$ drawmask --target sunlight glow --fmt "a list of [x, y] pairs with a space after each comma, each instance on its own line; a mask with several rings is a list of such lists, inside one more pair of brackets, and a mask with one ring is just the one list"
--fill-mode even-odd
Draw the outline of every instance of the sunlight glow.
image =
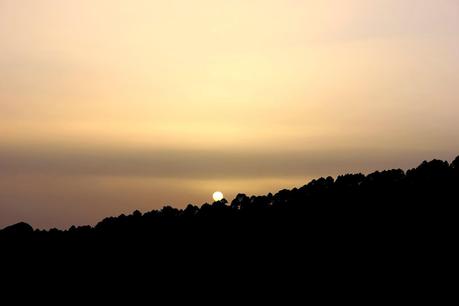
[[217, 191], [213, 193], [213, 200], [216, 202], [221, 201], [224, 197], [223, 193], [219, 191]]

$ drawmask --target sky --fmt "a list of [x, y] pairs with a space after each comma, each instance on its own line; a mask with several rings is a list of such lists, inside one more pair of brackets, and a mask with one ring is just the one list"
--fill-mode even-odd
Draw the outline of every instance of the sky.
[[198, 205], [212, 201], [211, 194], [220, 189], [229, 201], [239, 192], [256, 195], [304, 185], [313, 178], [352, 172], [368, 172], [390, 168], [410, 169], [424, 160], [436, 158], [452, 160], [459, 152], [459, 2], [455, 0], [192, 0], [85, 0], [73, 1], [51, 0], [0, 0], [0, 228], [23, 220], [38, 228], [66, 228], [72, 225], [94, 224], [103, 218], [139, 210], [143, 212], [169, 205], [181, 208], [190, 203]]

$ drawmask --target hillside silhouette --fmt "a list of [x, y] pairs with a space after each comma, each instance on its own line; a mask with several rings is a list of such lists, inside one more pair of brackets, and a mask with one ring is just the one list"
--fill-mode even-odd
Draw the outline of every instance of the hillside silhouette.
[[359, 276], [365, 279], [371, 275], [383, 279], [392, 276], [392, 282], [402, 281], [393, 277], [402, 273], [418, 280], [441, 271], [449, 271], [456, 254], [459, 195], [459, 156], [451, 163], [439, 160], [425, 161], [415, 169], [378, 171], [367, 175], [352, 174], [316, 179], [302, 187], [261, 196], [249, 196], [239, 193], [230, 203], [225, 200], [200, 206], [189, 205], [184, 209], [177, 209], [170, 206], [144, 213], [135, 210], [132, 214], [106, 218], [94, 226], [73, 226], [67, 230], [34, 230], [29, 224], [21, 223], [7, 227], [0, 232], [2, 253], [31, 266], [47, 264], [47, 270], [54, 261], [64, 262], [65, 267], [91, 263], [111, 270], [134, 266], [133, 270], [138, 272], [149, 267], [155, 275], [174, 278], [178, 275], [202, 275], [206, 273], [243, 278], [250, 270], [259, 278], [277, 273], [296, 273], [321, 277], [333, 274], [343, 278]]
[[138, 209], [131, 214], [105, 218], [95, 226], [73, 226], [67, 230], [35, 230], [29, 225], [23, 222], [9, 226], [0, 231], [0, 238], [4, 240], [19, 239], [75, 239], [87, 237], [100, 238], [112, 238], [118, 235], [125, 237], [148, 236], [161, 239], [167, 236], [181, 234], [206, 236], [206, 227], [233, 236], [240, 233], [241, 229], [259, 228], [261, 226], [284, 227], [287, 220], [289, 225], [302, 226], [313, 223], [319, 224], [319, 219], [324, 218], [337, 224], [350, 226], [364, 222], [373, 228], [390, 221], [394, 225], [401, 226], [423, 221], [417, 217], [426, 216], [432, 223], [435, 215], [455, 209], [459, 195], [459, 156], [451, 163], [439, 160], [425, 161], [416, 168], [405, 172], [400, 169], [379, 171], [366, 175], [360, 173], [340, 175], [335, 180], [331, 177], [316, 179], [301, 188], [296, 188], [262, 196], [250, 196], [240, 193], [230, 203], [226, 199], [210, 204], [206, 203], [200, 207], [190, 204], [184, 209], [179, 209], [168, 206], [142, 214]]

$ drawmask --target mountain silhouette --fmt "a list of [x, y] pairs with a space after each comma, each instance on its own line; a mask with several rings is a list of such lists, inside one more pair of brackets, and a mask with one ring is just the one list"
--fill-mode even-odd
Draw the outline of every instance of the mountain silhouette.
[[33, 229], [30, 225], [24, 222], [21, 222], [16, 224], [9, 226], [5, 228], [1, 231], [2, 235], [7, 236], [16, 236], [23, 237], [32, 234], [34, 230]]
[[209, 279], [235, 278], [242, 283], [253, 277], [258, 280], [279, 279], [313, 278], [315, 283], [324, 281], [333, 275], [333, 279], [344, 284], [350, 279], [359, 278], [367, 286], [376, 278], [378, 282], [389, 282], [402, 286], [408, 276], [411, 285], [430, 282], [434, 278], [437, 285], [443, 284], [443, 273], [451, 270], [456, 257], [459, 192], [459, 156], [451, 163], [439, 160], [425, 161], [416, 168], [405, 171], [400, 169], [379, 171], [366, 175], [358, 173], [316, 179], [301, 187], [260, 196], [237, 195], [230, 203], [226, 200], [200, 206], [190, 205], [183, 209], [166, 206], [161, 209], [143, 213], [135, 210], [132, 214], [106, 218], [93, 226], [73, 226], [66, 230], [33, 230], [31, 226], [23, 223], [10, 226], [0, 231], [0, 243], [3, 255], [11, 262], [19, 262], [28, 269], [43, 267], [45, 274], [59, 266], [68, 274], [78, 273], [81, 266], [91, 269], [131, 274], [149, 273], [162, 280], [186, 280], [192, 282], [195, 275], [205, 276]]

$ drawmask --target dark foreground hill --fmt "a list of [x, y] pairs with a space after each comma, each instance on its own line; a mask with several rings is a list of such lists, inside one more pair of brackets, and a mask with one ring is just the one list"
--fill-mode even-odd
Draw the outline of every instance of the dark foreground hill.
[[234, 278], [240, 283], [254, 277], [259, 280], [281, 274], [276, 280], [305, 279], [313, 278], [315, 284], [329, 278], [345, 283], [357, 277], [364, 283], [377, 279], [401, 286], [438, 279], [437, 283], [452, 275], [457, 257], [459, 205], [459, 156], [450, 165], [447, 161], [433, 160], [405, 172], [399, 169], [372, 173], [368, 175], [353, 174], [317, 179], [302, 187], [263, 196], [247, 196], [241, 193], [229, 203], [225, 200], [199, 207], [190, 205], [184, 209], [167, 207], [142, 214], [136, 210], [132, 215], [106, 218], [95, 226], [72, 227], [64, 231], [54, 229], [47, 231], [34, 230], [24, 222], [0, 230], [0, 239], [2, 254], [9, 257], [11, 262], [21, 261], [22, 265], [39, 266], [46, 270], [59, 264], [64, 274], [76, 273], [81, 265], [118, 273], [151, 271], [147, 277], [176, 280], [206, 275], [207, 279]]

